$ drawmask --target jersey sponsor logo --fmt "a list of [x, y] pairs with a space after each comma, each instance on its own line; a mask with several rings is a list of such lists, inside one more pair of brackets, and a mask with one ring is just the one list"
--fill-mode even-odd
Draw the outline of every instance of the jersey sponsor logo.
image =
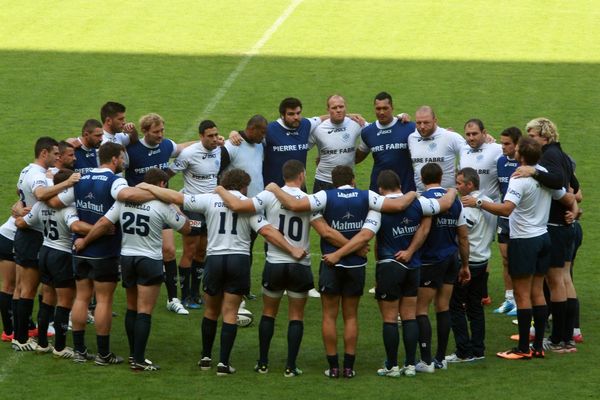
[[158, 149], [149, 150], [148, 155], [149, 156], [150, 156], [161, 153], [161, 149], [160, 148], [156, 148]]
[[513, 189], [511, 189], [507, 192], [510, 194], [511, 194], [516, 197], [520, 199], [521, 198], [521, 194]]
[[92, 200], [96, 198], [95, 197], [93, 193], [94, 192], [89, 192], [88, 194], [84, 196], [84, 199]]
[[368, 218], [365, 221], [365, 223], [368, 223], [374, 226], [378, 226], [378, 222], [375, 220]]
[[458, 221], [456, 218], [438, 217], [435, 222], [436, 222], [436, 226], [446, 226], [453, 227], [457, 226]]
[[314, 196], [313, 197], [314, 200], [315, 206], [320, 207], [322, 204], [318, 198]]
[[337, 195], [338, 198], [346, 198], [346, 199], [350, 198], [354, 198], [358, 197], [359, 192], [352, 192], [348, 193], [338, 192]]
[[286, 145], [272, 146], [272, 150], [276, 152], [288, 152], [304, 150], [308, 150], [308, 144], [293, 144], [291, 145]]
[[502, 183], [508, 183], [510, 178], [511, 177], [505, 177], [499, 176], [498, 179], [499, 182]]
[[336, 220], [332, 220], [331, 223], [331, 227], [341, 232], [348, 231], [354, 231], [362, 229], [363, 221], [355, 221], [353, 222], [349, 221], [345, 221], [341, 222]]
[[201, 159], [203, 160], [207, 159], [216, 158], [217, 154], [215, 153], [202, 153]]
[[437, 147], [437, 143], [433, 142], [428, 145], [428, 149], [431, 151], [434, 151]]
[[264, 201], [257, 195], [256, 197], [255, 195], [255, 198], [259, 204], [259, 205], [263, 205]]
[[163, 170], [167, 169], [168, 168], [168, 164], [169, 163], [165, 162], [164, 163], [156, 164], [151, 166], [136, 168], [134, 169], [134, 173], [137, 174], [144, 174], [153, 168], [157, 168]]
[[490, 170], [488, 169], [477, 169], [477, 172], [479, 175], [483, 174], [488, 175], [490, 174]]
[[200, 175], [193, 174], [190, 176], [194, 179], [201, 180], [205, 180], [216, 179], [217, 177], [217, 175], [216, 174]]
[[326, 150], [321, 151], [321, 155], [332, 155], [336, 154], [353, 153], [355, 152], [355, 146], [347, 148]]
[[91, 176], [91, 180], [95, 180], [106, 181], [108, 180], [108, 177], [104, 175], [89, 175]]
[[334, 128], [327, 131], [327, 134], [335, 133], [339, 132], [343, 132], [346, 131], [346, 127], [342, 127], [340, 128]]
[[470, 148], [467, 152], [467, 154], [481, 153], [484, 150], [481, 148], [476, 148], [478, 149]]
[[379, 152], [387, 150], [398, 150], [407, 149], [408, 147], [407, 143], [387, 143], [389, 144], [384, 144], [372, 147], [371, 150], [373, 152]]
[[397, 226], [392, 228], [392, 234], [394, 238], [395, 238], [406, 235], [412, 235], [416, 232], [419, 227], [419, 225], [415, 225], [417, 226]]
[[478, 161], [479, 161], [483, 160], [484, 156], [485, 155], [481, 154], [477, 156], [476, 159]]
[[76, 202], [76, 206], [78, 209], [95, 212], [95, 213], [104, 214], [104, 209], [103, 204], [96, 204], [92, 202], [88, 201], [80, 200], [78, 199]]
[[298, 136], [299, 134], [300, 133], [296, 130], [289, 130], [287, 131], [286, 132], [286, 136]]
[[342, 215], [342, 219], [349, 219], [354, 218], [354, 215], [348, 211], [343, 217]]
[[380, 129], [376, 134], [376, 136], [378, 136], [392, 133], [392, 129]]
[[431, 163], [429, 162], [438, 163], [442, 163], [445, 161], [445, 157], [421, 157], [419, 158], [412, 158], [413, 163]]

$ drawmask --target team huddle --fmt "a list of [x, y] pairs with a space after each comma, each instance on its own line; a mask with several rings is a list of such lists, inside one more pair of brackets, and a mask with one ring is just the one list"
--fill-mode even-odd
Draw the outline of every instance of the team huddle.
[[[285, 378], [303, 374], [297, 363], [304, 330], [304, 312], [308, 297], [321, 297], [322, 332], [329, 378], [353, 378], [359, 327], [358, 306], [364, 292], [370, 242], [374, 243], [376, 285], [372, 289], [381, 313], [385, 360], [377, 375], [390, 377], [411, 376], [447, 369], [449, 363], [470, 362], [486, 358], [484, 305], [491, 303], [487, 290], [492, 242], [497, 238], [504, 269], [505, 300], [494, 312], [516, 316], [518, 346], [496, 355], [511, 361], [545, 357], [545, 352], [574, 353], [582, 337], [579, 327], [579, 305], [572, 277], [573, 262], [582, 237], [579, 220], [582, 195], [575, 174], [575, 162], [561, 149], [556, 125], [544, 117], [527, 122], [524, 135], [517, 127], [506, 128], [497, 139], [488, 134], [481, 119], [469, 119], [464, 126], [464, 135], [438, 126], [434, 109], [425, 105], [416, 110], [413, 123], [407, 114], [394, 115], [392, 97], [384, 91], [374, 97], [375, 122], [369, 123], [360, 115], [347, 113], [344, 97], [334, 94], [327, 99], [327, 115], [304, 119], [301, 101], [290, 97], [280, 102], [278, 119], [269, 123], [262, 115], [251, 116], [244, 130], [231, 132], [225, 141], [213, 120], [199, 123], [199, 140], [178, 144], [164, 137], [165, 122], [158, 114], [143, 115], [138, 126], [125, 120], [126, 107], [111, 101], [101, 107], [101, 120], [87, 119], [79, 137], [59, 141], [41, 136], [35, 144], [35, 160], [21, 171], [11, 217], [0, 228], [0, 310], [3, 325], [2, 340], [11, 343], [15, 351], [46, 353], [75, 362], [106, 366], [125, 362], [110, 347], [114, 294], [119, 280], [126, 291], [125, 329], [129, 345], [128, 364], [134, 371], [158, 371], [160, 366], [146, 358], [153, 313], [163, 283], [167, 291], [167, 309], [180, 316], [202, 307], [200, 368], [224, 377], [235, 372], [230, 362], [244, 298], [250, 295], [252, 251], [258, 233], [265, 238], [265, 262], [262, 268], [262, 314], [258, 325], [259, 355], [254, 371], [263, 374], [269, 371], [269, 352], [281, 299], [288, 296], [287, 360], [283, 368]], [[372, 152], [373, 162], [368, 190], [358, 189], [354, 170]], [[311, 268], [310, 226], [319, 234], [321, 260], [316, 278]], [[307, 152], [316, 145], [318, 154], [312, 194], [307, 194]], [[90, 351], [84, 337], [92, 303], [97, 352]], [[338, 356], [337, 321], [340, 309], [343, 317], [343, 358]], [[180, 172], [183, 178], [182, 191], [168, 189], [169, 178]], [[182, 235], [183, 247], [179, 267], [176, 260], [175, 229]], [[437, 349], [432, 350], [431, 303], [435, 308]], [[213, 351], [221, 317], [219, 358], [213, 363]], [[36, 326], [32, 321], [34, 298], [41, 292]], [[450, 332], [454, 333], [456, 350], [447, 355]], [[404, 359], [398, 359], [401, 325]], [[550, 336], [545, 337], [550, 313], [552, 317]], [[73, 347], [66, 344], [71, 325]]]

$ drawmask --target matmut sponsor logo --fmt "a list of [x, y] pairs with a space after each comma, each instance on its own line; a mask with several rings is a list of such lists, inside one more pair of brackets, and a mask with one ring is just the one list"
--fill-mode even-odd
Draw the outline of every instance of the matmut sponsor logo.
[[393, 227], [392, 230], [393, 237], [397, 237], [405, 235], [411, 235], [415, 233], [419, 227], [419, 225], [415, 225], [417, 226], [401, 226]]
[[363, 221], [353, 221], [355, 222], [347, 221], [342, 221], [332, 220], [331, 223], [331, 227], [341, 232], [346, 231], [354, 231], [362, 229]]
[[103, 204], [96, 204], [89, 201], [80, 200], [76, 200], [76, 208], [78, 209], [95, 212], [96, 213], [105, 214]]

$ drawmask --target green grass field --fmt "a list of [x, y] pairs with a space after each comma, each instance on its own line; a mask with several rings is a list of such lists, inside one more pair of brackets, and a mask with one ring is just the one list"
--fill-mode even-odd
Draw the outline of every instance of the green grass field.
[[[600, 281], [594, 267], [600, 264], [600, 253], [595, 246], [600, 233], [593, 222], [598, 220], [600, 194], [593, 177], [600, 168], [600, 122], [596, 109], [600, 101], [600, 10], [595, 1], [427, 1], [341, 0], [196, 2], [190, 1], [83, 2], [73, 1], [3, 2], [0, 20], [0, 113], [2, 145], [0, 149], [0, 217], [8, 217], [18, 173], [33, 157], [33, 143], [38, 136], [70, 137], [78, 134], [84, 120], [99, 117], [99, 107], [109, 99], [126, 104], [130, 122], [151, 111], [165, 117], [167, 136], [179, 142], [195, 138], [199, 118], [215, 119], [222, 133], [243, 127], [248, 117], [257, 112], [275, 120], [280, 99], [291, 95], [303, 99], [305, 116], [325, 114], [325, 97], [337, 91], [346, 97], [349, 109], [373, 120], [372, 97], [384, 89], [394, 95], [396, 111], [411, 112], [424, 103], [435, 107], [441, 125], [460, 131], [465, 120], [480, 117], [495, 136], [511, 124], [523, 127], [533, 117], [547, 116], [558, 125], [564, 149], [578, 161], [577, 171], [584, 193], [584, 243], [577, 260], [575, 279], [581, 303], [581, 325], [586, 341], [575, 355], [549, 355], [545, 361], [509, 362], [495, 358], [494, 353], [512, 346], [507, 336], [517, 331], [508, 318], [487, 312], [487, 359], [476, 364], [451, 366], [449, 370], [413, 379], [386, 380], [375, 375], [385, 356], [381, 336], [381, 321], [375, 300], [366, 294], [360, 309], [360, 334], [356, 368], [359, 375], [352, 381], [328, 381], [321, 373], [327, 367], [320, 335], [320, 302], [309, 300], [303, 344], [298, 362], [305, 374], [296, 380], [282, 377], [286, 351], [286, 311], [282, 307], [271, 349], [271, 372], [262, 377], [252, 371], [258, 351], [257, 326], [239, 330], [232, 360], [239, 373], [224, 380], [198, 370], [201, 311], [192, 311], [189, 318], [166, 312], [164, 292], [155, 311], [147, 356], [164, 367], [156, 374], [133, 374], [126, 366], [102, 368], [13, 352], [7, 344], [0, 346], [0, 399], [33, 397], [136, 398], [283, 398], [456, 397], [519, 398], [529, 392], [537, 398], [596, 398], [600, 386], [595, 362], [600, 351], [600, 324], [596, 317], [600, 302], [595, 290]], [[111, 348], [120, 355], [128, 353], [123, 324], [124, 291], [117, 289]], [[489, 289], [495, 306], [503, 297], [499, 262], [495, 248]], [[371, 161], [357, 166], [359, 187], [367, 187]], [[253, 271], [254, 291], [258, 293], [263, 256], [257, 253]], [[259, 299], [246, 305], [259, 318], [261, 303]], [[317, 241], [314, 237], [313, 271], [317, 271]], [[88, 328], [88, 343], [94, 348], [93, 326]], [[310, 152], [309, 177], [314, 170], [314, 152]], [[374, 268], [369, 269], [367, 287], [374, 282]], [[181, 188], [181, 177], [176, 177], [172, 187]]]

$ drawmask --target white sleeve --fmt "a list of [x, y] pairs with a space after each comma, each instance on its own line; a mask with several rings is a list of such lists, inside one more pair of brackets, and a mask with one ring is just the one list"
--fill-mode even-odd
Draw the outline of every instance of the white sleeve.
[[370, 190], [369, 191], [369, 208], [370, 210], [381, 211], [385, 198], [385, 197], [378, 194]]
[[70, 228], [73, 223], [80, 220], [79, 219], [78, 214], [76, 208], [72, 206], [71, 206], [64, 208], [62, 211], [65, 224]]
[[204, 213], [208, 207], [212, 194], [208, 193], [206, 194], [191, 195], [185, 194], [184, 196], [183, 209], [186, 210]]
[[308, 118], [308, 119], [311, 125], [311, 132], [319, 125], [322, 123], [322, 122], [319, 116], [315, 117]]
[[563, 188], [555, 190], [552, 190], [552, 198], [555, 200], [559, 200], [563, 198], [566, 194], [567, 192], [564, 187]]
[[460, 154], [461, 148], [467, 144], [465, 139], [459, 134], [456, 132], [454, 132], [449, 131], [446, 133], [450, 133], [452, 135], [451, 140], [451, 147], [455, 155], [460, 156]]
[[419, 196], [417, 200], [421, 206], [422, 210], [424, 216], [430, 216], [435, 215], [440, 213], [440, 206], [439, 202], [435, 199], [431, 198], [427, 198], [423, 196]]
[[316, 143], [316, 139], [315, 132], [316, 130], [311, 129], [308, 140], [308, 148], [311, 149], [313, 148]]
[[230, 140], [228, 140], [230, 139], [226, 140], [224, 146], [230, 157], [231, 163], [233, 163], [237, 156], [240, 146], [236, 146], [232, 144]]
[[117, 178], [113, 183], [111, 187], [111, 196], [116, 200], [119, 193], [122, 190], [129, 187], [126, 180], [123, 178]]
[[311, 222], [323, 217], [322, 213], [320, 211], [316, 211], [311, 214], [310, 220]]
[[122, 202], [116, 201], [111, 207], [105, 214], [104, 217], [105, 217], [114, 224], [115, 224], [119, 221], [121, 212]]
[[[115, 135], [115, 139], [117, 139], [117, 142], [121, 142], [119, 143], [126, 147], [127, 146], [130, 144], [130, 137], [128, 134], [121, 132], [122, 133], [118, 133]], [[117, 137], [121, 139], [120, 140], [118, 139], [117, 138]]]
[[268, 205], [272, 203], [274, 199], [274, 195], [269, 191], [265, 190], [256, 195], [256, 196], [252, 198], [252, 201], [254, 205], [256, 212], [264, 211], [267, 206]]
[[522, 178], [518, 179], [510, 178], [509, 185], [505, 196], [504, 201], [509, 201], [517, 206], [521, 200], [523, 188], [522, 182], [525, 182], [525, 179]]
[[363, 224], [362, 229], [367, 229], [373, 232], [373, 233], [377, 233], [380, 228], [381, 224], [381, 213], [373, 210], [370, 210], [367, 215]]
[[29, 185], [30, 188], [32, 193], [35, 193], [35, 189], [39, 187], [47, 187], [48, 185], [48, 180], [45, 174], [41, 173], [37, 173], [31, 177], [31, 181]]
[[457, 222], [457, 226], [460, 226], [467, 225], [466, 215], [464, 211], [464, 209], [461, 203], [461, 211]]
[[359, 150], [364, 153], [368, 153], [370, 152], [370, 148], [364, 143], [361, 136], [359, 136], [358, 150]]
[[44, 203], [42, 202], [37, 202], [32, 208], [29, 212], [29, 213], [24, 216], [23, 217], [24, 222], [29, 226], [31, 226], [36, 225], [39, 221], [40, 209]]
[[179, 154], [179, 155], [174, 161], [170, 163], [169, 168], [171, 170], [176, 173], [176, 172], [183, 171], [187, 168], [188, 164], [188, 160], [185, 155], [186, 153], [185, 151], [187, 148]]
[[181, 215], [178, 211], [174, 205], [164, 205], [161, 211], [163, 215], [165, 224], [178, 231], [183, 227], [186, 221], [185, 216]]
[[175, 157], [177, 154], [177, 143], [176, 143], [172, 140], [168, 139], [172, 144], [173, 145], [173, 149], [171, 155], [170, 153], [170, 158]]
[[327, 201], [327, 196], [326, 191], [322, 190], [314, 194], [308, 195], [309, 202], [310, 202], [311, 211], [321, 211], [325, 209]]
[[72, 187], [71, 187], [58, 194], [58, 199], [64, 204], [62, 205], [68, 206], [75, 202], [74, 188]]
[[262, 215], [258, 214], [255, 214], [249, 218], [250, 225], [252, 229], [256, 232], [257, 232], [264, 227], [268, 225], [270, 225], [266, 218]]

